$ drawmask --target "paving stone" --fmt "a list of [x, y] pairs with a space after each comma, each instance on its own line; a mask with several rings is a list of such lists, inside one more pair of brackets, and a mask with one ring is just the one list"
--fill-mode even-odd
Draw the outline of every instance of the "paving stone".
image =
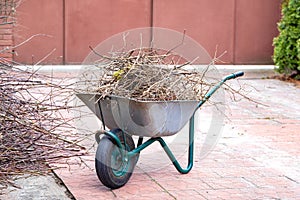
[[[122, 188], [112, 191], [101, 184], [96, 175], [94, 167], [94, 151], [85, 157], [87, 166], [79, 165], [77, 161], [72, 160], [62, 162], [59, 169], [55, 171], [77, 200], [110, 199], [229, 199], [292, 199], [300, 199], [300, 133], [300, 89], [288, 83], [269, 79], [260, 79], [261, 74], [249, 74], [245, 79], [241, 78], [239, 84], [245, 84], [249, 92], [248, 96], [259, 103], [250, 102], [246, 100], [235, 102], [228, 101], [225, 123], [222, 135], [208, 155], [201, 157], [199, 152], [202, 150], [203, 142], [206, 137], [205, 130], [210, 127], [210, 113], [207, 107], [201, 109], [200, 126], [196, 128], [195, 151], [194, 167], [190, 173], [184, 175], [177, 172], [166, 156], [162, 155], [163, 151], [156, 151], [162, 147], [158, 145], [149, 146], [147, 150], [141, 153], [136, 169], [128, 183]], [[187, 144], [180, 140], [174, 147], [179, 162], [186, 166], [187, 158], [187, 147], [183, 148]]]
[[0, 195], [0, 199], [5, 200], [67, 200], [72, 199], [72, 195], [70, 195], [64, 186], [60, 184], [60, 181], [54, 176], [50, 174], [45, 176], [38, 176], [26, 175], [15, 177], [14, 184], [21, 188], [17, 188], [10, 186], [5, 190], [3, 195]]

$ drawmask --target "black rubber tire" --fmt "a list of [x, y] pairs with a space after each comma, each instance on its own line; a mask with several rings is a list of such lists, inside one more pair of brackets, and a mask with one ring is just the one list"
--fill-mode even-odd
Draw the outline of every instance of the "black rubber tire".
[[[100, 181], [107, 187], [114, 189], [120, 188], [126, 184], [130, 178], [133, 172], [135, 166], [137, 162], [138, 156], [133, 157], [126, 162], [125, 163], [121, 161], [121, 155], [119, 147], [115, 144], [109, 136], [103, 136], [100, 141], [96, 153], [95, 164], [97, 175]], [[135, 146], [134, 142], [131, 136], [127, 134], [124, 134], [126, 142], [126, 146], [124, 143], [123, 133], [121, 129], [117, 129], [112, 131], [117, 135], [123, 145], [125, 145], [127, 151], [134, 150]]]

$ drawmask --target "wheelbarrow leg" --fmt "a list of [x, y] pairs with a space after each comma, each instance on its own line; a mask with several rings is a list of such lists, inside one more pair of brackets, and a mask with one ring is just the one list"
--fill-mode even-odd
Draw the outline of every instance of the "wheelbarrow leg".
[[155, 138], [151, 138], [144, 143], [137, 146], [138, 147], [132, 150], [133, 151], [128, 152], [128, 157], [131, 157], [137, 154], [144, 149], [156, 141], [158, 141], [163, 148], [166, 153], [173, 164], [178, 171], [179, 172], [183, 174], [186, 174], [192, 169], [193, 165], [193, 161], [194, 141], [194, 115], [190, 118], [189, 129], [189, 145], [188, 164], [186, 168], [182, 168], [181, 166], [170, 149], [167, 145], [163, 138], [159, 137]]
[[188, 160], [188, 164], [186, 168], [182, 168], [181, 166], [169, 148], [162, 138], [161, 138], [158, 140], [165, 151], [175, 167], [180, 173], [185, 174], [189, 173], [193, 166], [193, 160], [194, 142], [194, 115], [193, 115], [190, 120], [189, 125], [189, 139]]

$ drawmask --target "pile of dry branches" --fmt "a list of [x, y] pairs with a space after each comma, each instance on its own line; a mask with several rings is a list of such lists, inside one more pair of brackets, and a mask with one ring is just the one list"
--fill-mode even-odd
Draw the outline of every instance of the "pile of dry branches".
[[85, 91], [101, 93], [103, 99], [104, 98], [110, 95], [115, 95], [138, 100], [155, 101], [182, 100], [201, 100], [210, 88], [212, 83], [208, 81], [205, 76], [206, 72], [210, 70], [207, 64], [203, 70], [188, 70], [184, 68], [187, 66], [191, 66], [192, 62], [187, 61], [178, 55], [170, 51], [148, 48], [141, 48], [128, 51], [129, 52], [114, 52], [110, 57], [101, 55], [92, 49], [100, 58], [96, 64], [100, 72], [96, 77], [97, 81], [89, 76], [85, 77], [87, 87]]
[[67, 117], [69, 107], [69, 96], [72, 91], [69, 86], [65, 86], [48, 76], [22, 70], [9, 66], [2, 66], [0, 68], [0, 187], [9, 184], [11, 175], [27, 173], [43, 173], [49, 170], [48, 162], [52, 162], [59, 159], [83, 154], [84, 149], [77, 144], [78, 137], [74, 133], [74, 128], [71, 122], [73, 116]]
[[[85, 154], [85, 149], [77, 143], [83, 137], [77, 135], [73, 124], [74, 117], [68, 112], [71, 108], [69, 103], [72, 99], [73, 91], [71, 85], [67, 85], [60, 80], [47, 75], [40, 74], [35, 71], [22, 70], [12, 65], [18, 65], [13, 61], [1, 57], [0, 55], [0, 189], [14, 182], [10, 180], [15, 175], [20, 175], [25, 173], [34, 174], [43, 174], [49, 172], [50, 168], [48, 164], [60, 159]], [[12, 26], [16, 21], [15, 16], [16, 9], [22, 0], [0, 0], [0, 27]], [[0, 54], [9, 53], [12, 48], [6, 48], [0, 49]], [[35, 36], [32, 36], [27, 40], [17, 45], [13, 48], [20, 46], [27, 42]]]

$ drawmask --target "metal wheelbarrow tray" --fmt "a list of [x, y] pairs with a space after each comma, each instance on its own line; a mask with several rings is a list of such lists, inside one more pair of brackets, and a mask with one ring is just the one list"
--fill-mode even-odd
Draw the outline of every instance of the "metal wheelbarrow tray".
[[[137, 101], [132, 99], [116, 96], [111, 96], [105, 99], [99, 100], [101, 94], [87, 93], [76, 94], [77, 97], [83, 101], [86, 106], [102, 121], [104, 129], [106, 127], [110, 130], [103, 130], [105, 136], [100, 139], [100, 135], [96, 134], [96, 138], [98, 145], [95, 161], [97, 175], [100, 181], [106, 186], [112, 189], [120, 188], [127, 183], [130, 178], [141, 151], [156, 141], [160, 143], [177, 170], [181, 173], [186, 174], [192, 169], [193, 163], [194, 135], [194, 113], [199, 108], [218, 90], [225, 81], [244, 75], [244, 72], [237, 72], [227, 76], [223, 79], [210, 90], [200, 102], [184, 100], [182, 101]], [[189, 120], [189, 146], [188, 165], [186, 168], [182, 168], [165, 142], [162, 137], [176, 134], [186, 125]], [[140, 136], [136, 147], [131, 135]], [[151, 137], [147, 141], [143, 143], [143, 137]]]
[[104, 124], [107, 127], [111, 130], [119, 128], [128, 134], [145, 137], [158, 137], [174, 135], [180, 131], [193, 114], [199, 102], [195, 101], [137, 101], [135, 100], [117, 96], [111, 96], [104, 100], [99, 100], [100, 96], [99, 94], [91, 94], [76, 94], [95, 114]]

